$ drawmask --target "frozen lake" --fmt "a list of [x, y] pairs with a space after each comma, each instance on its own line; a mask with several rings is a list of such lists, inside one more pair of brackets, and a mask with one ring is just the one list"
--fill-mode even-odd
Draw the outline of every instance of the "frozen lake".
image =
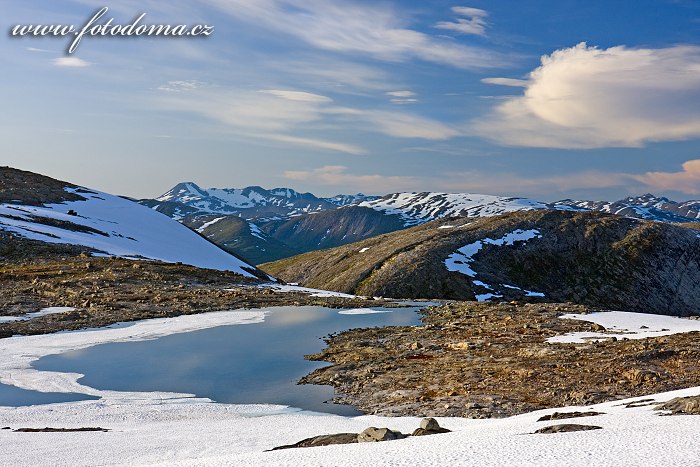
[[32, 365], [39, 370], [80, 373], [86, 375], [79, 382], [95, 389], [144, 392], [161, 391], [192, 394], [225, 403], [263, 403], [287, 405], [307, 410], [348, 415], [360, 414], [352, 407], [326, 403], [334, 394], [330, 386], [297, 385], [296, 380], [327, 363], [306, 361], [302, 356], [320, 351], [325, 345], [322, 338], [330, 334], [357, 327], [420, 325], [418, 308], [386, 309], [374, 309], [388, 312], [361, 314], [364, 310], [341, 310], [307, 306], [271, 308], [262, 323], [239, 326], [223, 326], [168, 336], [148, 341], [105, 344], [43, 358]]

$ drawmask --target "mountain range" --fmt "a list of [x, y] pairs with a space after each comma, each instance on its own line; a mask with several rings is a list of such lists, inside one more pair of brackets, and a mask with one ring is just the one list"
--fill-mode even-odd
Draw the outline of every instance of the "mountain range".
[[361, 194], [322, 198], [309, 193], [301, 193], [289, 188], [275, 188], [268, 190], [257, 186], [235, 189], [201, 188], [192, 182], [182, 182], [158, 198], [139, 200], [142, 204], [167, 215], [195, 230], [226, 250], [238, 254], [254, 265], [274, 261], [301, 253], [343, 245], [443, 218], [462, 217], [488, 217], [511, 212], [536, 210], [595, 211], [654, 221], [678, 223], [700, 223], [700, 201], [677, 202], [649, 194], [611, 202], [567, 199], [550, 203], [524, 198], [462, 193], [419, 192], [390, 194], [380, 197]]

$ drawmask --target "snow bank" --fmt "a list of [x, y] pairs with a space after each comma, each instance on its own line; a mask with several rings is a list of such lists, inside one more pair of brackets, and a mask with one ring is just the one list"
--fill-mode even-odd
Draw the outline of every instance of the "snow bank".
[[337, 292], [323, 290], [291, 285], [284, 285], [271, 283], [269, 284], [262, 284], [257, 287], [269, 287], [279, 292], [301, 292], [308, 293], [314, 297], [331, 297], [354, 298], [361, 298], [354, 295]]
[[[253, 276], [244, 268], [255, 269], [211, 243], [176, 221], [162, 214], [132, 201], [98, 191], [81, 188], [66, 188], [67, 192], [75, 193], [87, 199], [83, 201], [74, 201], [37, 207], [24, 205], [0, 204], [0, 229], [12, 232], [22, 237], [50, 243], [65, 243], [85, 246], [116, 256], [127, 258], [145, 258], [174, 263], [178, 262], [204, 268], [232, 271], [249, 277]], [[60, 223], [68, 223], [79, 225], [81, 230], [71, 230], [68, 224], [63, 229]], [[32, 216], [50, 219], [53, 225], [38, 222]], [[70, 210], [78, 215], [69, 215]]]
[[550, 337], [547, 342], [558, 343], [583, 343], [591, 340], [608, 339], [612, 337], [632, 339], [642, 339], [695, 331], [700, 331], [700, 320], [687, 319], [661, 315], [616, 311], [585, 314], [567, 314], [559, 317], [563, 319], [573, 319], [596, 323], [606, 328], [609, 333], [580, 332]]

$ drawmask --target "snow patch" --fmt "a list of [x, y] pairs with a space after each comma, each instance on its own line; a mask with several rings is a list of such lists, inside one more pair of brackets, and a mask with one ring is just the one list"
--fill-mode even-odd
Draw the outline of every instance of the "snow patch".
[[54, 314], [60, 314], [77, 310], [72, 307], [48, 307], [40, 310], [39, 311], [16, 316], [0, 316], [0, 323], [5, 323], [17, 321], [24, 321], [43, 316]]
[[359, 315], [370, 314], [391, 313], [392, 310], [383, 309], [383, 310], [368, 308], [355, 308], [357, 309], [342, 310], [338, 312], [338, 314], [345, 315]]
[[[450, 271], [458, 272], [473, 278], [478, 274], [472, 269], [471, 264], [474, 260], [474, 256], [482, 249], [485, 244], [500, 246], [507, 245], [513, 245], [517, 242], [524, 242], [534, 238], [542, 238], [540, 233], [537, 229], [526, 230], [518, 229], [514, 231], [506, 234], [499, 239], [486, 238], [464, 246], [451, 255], [444, 261], [446, 268]], [[502, 298], [502, 295], [489, 293], [485, 294], [476, 294], [477, 301], [487, 301], [493, 298]], [[530, 297], [544, 297], [544, 293], [527, 291], [515, 286], [504, 286], [508, 288], [522, 290]], [[489, 290], [493, 290], [493, 287], [481, 281], [473, 281], [472, 283], [477, 286], [483, 287]]]
[[196, 229], [198, 233], [203, 233], [205, 229], [206, 229], [211, 226], [223, 219], [225, 219], [225, 217], [220, 217], [205, 223], [203, 225]]
[[354, 298], [364, 298], [353, 295], [343, 293], [310, 288], [292, 285], [271, 284], [262, 284], [256, 287], [270, 287], [279, 292], [300, 292], [309, 293], [313, 297], [331, 297]]
[[553, 343], [582, 343], [614, 337], [632, 339], [642, 339], [696, 331], [700, 331], [700, 320], [681, 318], [663, 315], [615, 311], [586, 314], [567, 314], [559, 317], [563, 319], [573, 319], [595, 323], [604, 327], [610, 333], [582, 332], [572, 333], [551, 337], [547, 341]]

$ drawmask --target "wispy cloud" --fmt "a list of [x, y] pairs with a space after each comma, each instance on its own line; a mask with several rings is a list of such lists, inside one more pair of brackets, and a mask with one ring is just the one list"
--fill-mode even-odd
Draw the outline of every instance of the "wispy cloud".
[[481, 9], [461, 6], [452, 7], [452, 11], [460, 17], [453, 21], [444, 21], [436, 23], [433, 27], [440, 29], [453, 31], [459, 34], [463, 34], [484, 35], [487, 24], [485, 18], [489, 15], [486, 11]]
[[366, 150], [359, 146], [351, 144], [342, 143], [315, 138], [300, 137], [296, 136], [277, 134], [271, 135], [262, 136], [270, 140], [306, 146], [314, 148], [334, 151], [354, 155], [362, 155], [366, 154]]
[[[382, 60], [399, 61], [418, 59], [465, 69], [474, 69], [500, 67], [509, 62], [508, 58], [491, 50], [462, 44], [432, 36], [410, 28], [408, 19], [387, 4], [369, 4], [350, 1], [339, 3], [322, 0], [206, 0], [212, 5], [238, 19], [245, 19], [253, 24], [288, 34], [316, 48], [337, 53], [360, 54]], [[482, 10], [463, 8], [454, 10], [459, 15], [472, 14]]]
[[406, 176], [371, 174], [356, 174], [348, 173], [348, 167], [337, 165], [328, 165], [318, 168], [307, 170], [288, 171], [284, 172], [284, 177], [291, 180], [310, 182], [322, 186], [333, 186], [341, 189], [347, 187], [352, 187], [351, 190], [360, 190], [364, 192], [375, 193], [383, 193], [389, 191], [403, 191], [410, 190], [416, 185], [417, 181], [416, 177]]
[[312, 93], [300, 91], [282, 90], [262, 90], [258, 92], [269, 94], [285, 99], [293, 101], [308, 102], [330, 102], [333, 100], [328, 97]]
[[442, 122], [413, 114], [397, 112], [379, 111], [366, 111], [361, 113], [366, 120], [370, 122], [376, 130], [390, 136], [401, 138], [414, 138], [430, 140], [447, 140], [461, 135], [460, 131]]
[[648, 172], [642, 175], [636, 176], [634, 178], [655, 190], [675, 191], [693, 195], [700, 195], [700, 159], [686, 161], [682, 166], [682, 170], [677, 172]]
[[91, 65], [91, 63], [77, 57], [72, 56], [70, 57], [61, 57], [53, 59], [52, 62], [55, 66], [63, 67], [67, 67], [82, 68], [87, 67]]
[[[574, 47], [560, 50], [542, 58], [542, 65], [531, 73], [523, 95], [509, 99], [495, 108], [492, 115], [473, 124], [472, 131], [501, 145], [562, 148], [640, 147], [650, 142], [679, 140], [700, 137], [700, 46], [678, 46], [656, 49], [634, 49], [621, 46], [602, 50], [582, 43]], [[507, 84], [501, 78], [494, 84]]]
[[390, 102], [394, 104], [400, 104], [398, 105], [406, 104], [410, 104], [417, 103], [418, 99], [415, 98], [416, 94], [414, 92], [406, 90], [401, 91], [390, 91], [385, 94], [391, 97]]
[[175, 80], [162, 84], [156, 88], [160, 91], [171, 92], [175, 92], [192, 91], [198, 89], [207, 85], [206, 83], [200, 81], [194, 80]]
[[411, 176], [353, 173], [345, 166], [330, 165], [312, 169], [288, 171], [284, 172], [284, 177], [291, 180], [302, 181], [318, 186], [336, 186], [376, 194], [383, 194], [400, 191], [432, 191], [476, 193], [521, 196], [525, 195], [535, 197], [541, 196], [551, 199], [559, 194], [580, 190], [593, 190], [613, 188], [620, 188], [630, 192], [643, 186], [636, 182], [632, 175], [621, 173], [611, 173], [600, 171], [587, 171], [556, 175], [529, 176], [506, 172], [490, 173], [476, 170], [444, 173], [425, 176]]
[[[323, 136], [323, 132], [347, 132], [353, 139], [357, 139], [357, 131], [378, 133], [397, 138], [436, 140], [445, 140], [461, 135], [457, 129], [438, 121], [410, 113], [336, 106], [330, 97], [298, 90], [268, 89], [255, 91], [227, 90], [215, 86], [201, 87], [176, 84], [182, 82], [172, 81], [164, 85], [167, 91], [185, 89], [190, 92], [163, 92], [157, 103], [162, 109], [195, 113], [217, 121], [249, 138], [266, 139], [310, 146], [319, 149], [333, 150], [351, 154], [362, 154], [367, 152], [358, 145], [329, 140]], [[314, 137], [302, 136], [298, 132], [313, 132]], [[397, 91], [402, 95], [411, 91]]]
[[485, 78], [481, 79], [481, 83], [506, 86], [515, 87], [527, 87], [529, 83], [528, 80], [508, 78], [493, 77], [495, 78]]

